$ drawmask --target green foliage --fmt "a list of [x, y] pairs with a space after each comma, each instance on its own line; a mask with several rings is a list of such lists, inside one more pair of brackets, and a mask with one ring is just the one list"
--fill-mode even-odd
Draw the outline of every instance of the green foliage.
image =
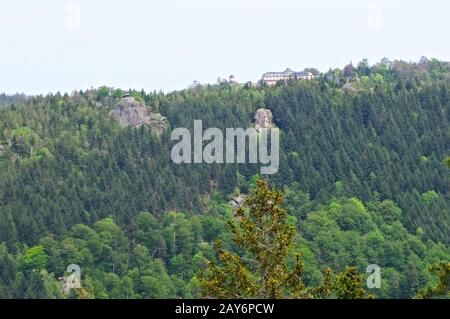
[[[327, 266], [339, 271], [345, 271], [345, 265], [355, 265], [360, 271], [364, 271], [368, 264], [377, 264], [383, 268], [383, 278], [387, 283], [383, 289], [370, 292], [377, 297], [386, 298], [391, 297], [400, 298], [408, 298], [414, 296], [418, 291], [421, 282], [429, 282], [428, 266], [450, 259], [448, 248], [444, 245], [424, 241], [424, 231], [419, 227], [416, 231], [416, 235], [411, 234], [402, 224], [402, 211], [391, 201], [374, 201], [361, 206], [361, 202], [354, 199], [342, 199], [334, 201], [326, 207], [321, 206], [320, 210], [311, 212], [307, 215], [306, 220], [298, 226], [305, 239], [301, 240], [297, 239], [299, 245], [307, 245], [323, 267]], [[305, 276], [305, 281], [312, 281], [312, 276]], [[413, 277], [417, 277], [417, 282], [413, 282]], [[310, 267], [316, 266], [313, 262]]]
[[146, 102], [144, 100], [144, 98], [139, 92], [133, 91], [131, 95], [133, 97], [138, 101], [142, 102]]
[[436, 191], [432, 190], [421, 194], [421, 200], [424, 204], [428, 205], [439, 198], [439, 195]]
[[450, 298], [450, 262], [444, 262], [439, 265], [431, 268], [432, 273], [434, 273], [438, 278], [438, 282], [435, 286], [424, 289], [419, 292], [415, 297], [417, 299], [440, 298]]
[[98, 89], [98, 99], [100, 100], [105, 98], [110, 95], [111, 89], [105, 86], [103, 86]]
[[38, 271], [45, 268], [47, 263], [48, 257], [43, 246], [42, 245], [38, 245], [30, 248], [25, 253], [22, 260], [24, 270], [29, 271]]
[[343, 273], [337, 275], [335, 285], [335, 289], [337, 298], [342, 299], [363, 299], [367, 298], [367, 293], [364, 288], [364, 281], [362, 277], [358, 272], [357, 267], [347, 267]]

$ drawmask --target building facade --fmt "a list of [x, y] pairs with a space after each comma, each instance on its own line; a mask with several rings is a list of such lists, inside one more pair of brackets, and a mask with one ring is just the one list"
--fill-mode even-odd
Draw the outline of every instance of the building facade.
[[289, 68], [282, 72], [268, 72], [263, 74], [262, 78], [262, 82], [270, 86], [276, 85], [275, 84], [279, 81], [285, 81], [298, 79], [311, 80], [314, 78], [314, 75], [310, 72], [305, 71], [299, 72], [294, 71]]

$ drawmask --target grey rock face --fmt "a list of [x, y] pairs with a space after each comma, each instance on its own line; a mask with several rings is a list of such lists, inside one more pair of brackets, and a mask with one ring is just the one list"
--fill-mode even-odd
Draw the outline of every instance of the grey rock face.
[[241, 194], [232, 199], [229, 203], [232, 207], [234, 209], [236, 209], [243, 206], [245, 201], [245, 196]]
[[137, 128], [143, 125], [148, 125], [158, 135], [162, 134], [167, 126], [167, 119], [163, 116], [161, 114], [152, 112], [142, 103], [136, 100], [130, 96], [126, 96], [120, 101], [116, 104], [115, 108], [110, 111], [109, 114], [112, 117], [118, 122], [121, 127], [132, 127]]
[[4, 146], [0, 144], [0, 156], [2, 156], [3, 155], [5, 151], [5, 147]]
[[345, 84], [342, 88], [343, 89], [350, 92], [355, 93], [357, 92], [357, 89], [350, 83]]
[[262, 108], [257, 110], [254, 117], [255, 121], [255, 128], [258, 132], [263, 128], [273, 128], [274, 126], [273, 121], [273, 117], [272, 112], [268, 109], [262, 109]]

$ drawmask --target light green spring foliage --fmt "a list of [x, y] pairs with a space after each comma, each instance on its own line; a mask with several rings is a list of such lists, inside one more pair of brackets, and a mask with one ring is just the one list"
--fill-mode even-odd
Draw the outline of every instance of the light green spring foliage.
[[28, 249], [23, 257], [23, 266], [25, 270], [30, 271], [38, 271], [45, 268], [47, 264], [48, 258], [48, 257], [43, 246], [41, 245], [37, 245], [39, 246], [30, 247], [32, 248]]

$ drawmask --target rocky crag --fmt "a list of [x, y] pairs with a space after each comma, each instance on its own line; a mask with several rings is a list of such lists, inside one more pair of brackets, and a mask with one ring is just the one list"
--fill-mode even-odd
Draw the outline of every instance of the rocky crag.
[[157, 135], [161, 135], [168, 126], [168, 122], [166, 118], [159, 113], [151, 112], [149, 108], [143, 103], [128, 95], [125, 95], [114, 107], [108, 114], [117, 121], [121, 127], [132, 127], [137, 128], [143, 125], [148, 125]]
[[271, 110], [262, 108], [257, 110], [254, 117], [255, 123], [255, 128], [259, 133], [262, 128], [274, 128], [273, 117]]

